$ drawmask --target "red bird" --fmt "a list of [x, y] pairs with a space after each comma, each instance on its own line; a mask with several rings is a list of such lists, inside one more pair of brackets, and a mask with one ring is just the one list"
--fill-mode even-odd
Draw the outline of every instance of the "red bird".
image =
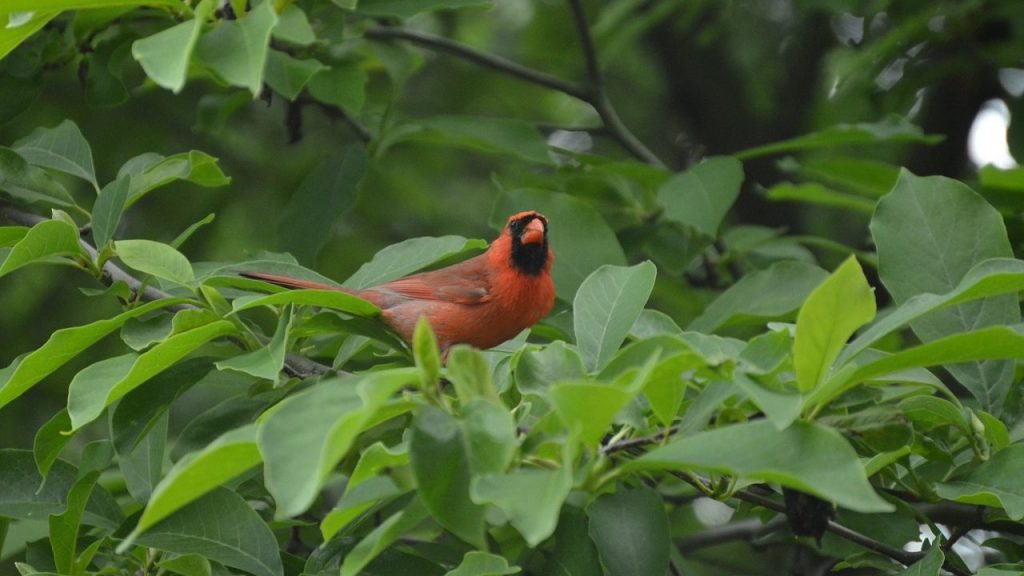
[[420, 316], [426, 317], [434, 331], [443, 355], [453, 345], [463, 343], [482, 349], [490, 348], [512, 338], [548, 314], [554, 304], [555, 290], [550, 271], [554, 257], [548, 242], [547, 219], [537, 211], [526, 211], [511, 216], [501, 234], [483, 254], [441, 269], [416, 274], [363, 290], [353, 290], [282, 276], [259, 273], [244, 273], [245, 276], [292, 288], [340, 290], [364, 299], [381, 308], [383, 321], [406, 341], [411, 342], [416, 324]]

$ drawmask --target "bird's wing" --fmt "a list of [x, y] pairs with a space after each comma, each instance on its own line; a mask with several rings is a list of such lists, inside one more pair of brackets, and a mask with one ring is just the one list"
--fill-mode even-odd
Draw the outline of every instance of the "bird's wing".
[[389, 282], [371, 290], [394, 293], [409, 299], [439, 301], [467, 305], [483, 304], [491, 299], [491, 275], [484, 259], [479, 256], [445, 268], [417, 274]]

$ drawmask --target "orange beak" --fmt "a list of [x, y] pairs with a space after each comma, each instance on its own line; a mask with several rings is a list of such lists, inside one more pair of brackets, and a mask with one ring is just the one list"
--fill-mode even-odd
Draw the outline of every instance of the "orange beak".
[[543, 223], [540, 219], [536, 218], [528, 223], [525, 228], [520, 237], [521, 242], [525, 245], [544, 242], [545, 234], [545, 228]]

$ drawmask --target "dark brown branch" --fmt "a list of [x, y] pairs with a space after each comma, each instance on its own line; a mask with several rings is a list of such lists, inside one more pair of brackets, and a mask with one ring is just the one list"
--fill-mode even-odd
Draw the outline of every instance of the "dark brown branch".
[[587, 67], [587, 72], [589, 80], [594, 87], [598, 90], [603, 90], [604, 83], [598, 60], [595, 46], [589, 28], [584, 8], [581, 0], [569, 0], [570, 7], [573, 14], [573, 19], [579, 35], [582, 49]]
[[615, 442], [602, 447], [601, 452], [604, 454], [612, 454], [619, 451], [632, 449], [652, 444], [657, 444], [676, 433], [679, 428], [678, 424], [669, 428], [664, 429], [650, 436], [627, 439]]
[[546, 73], [532, 69], [507, 59], [478, 51], [470, 47], [446, 38], [418, 32], [399, 27], [374, 27], [365, 31], [363, 36], [373, 39], [402, 39], [417, 45], [454, 55], [490, 69], [510, 75], [532, 83], [562, 92], [587, 102], [590, 95], [586, 89]]
[[682, 537], [676, 540], [676, 545], [682, 552], [690, 552], [737, 540], [751, 541], [762, 537], [781, 528], [786, 524], [785, 516], [778, 516], [766, 523], [758, 519], [750, 519], [727, 524]]
[[[153, 301], [174, 297], [170, 294], [152, 286], [146, 286], [139, 280], [109, 260], [103, 265], [101, 283], [108, 287], [118, 281], [124, 282], [134, 294], [144, 301]], [[327, 373], [331, 368], [295, 353], [289, 353], [286, 359], [285, 370], [289, 375], [303, 378], [320, 375]], [[0, 217], [14, 223], [30, 227], [47, 220], [45, 217], [9, 206], [0, 205]], [[90, 243], [80, 238], [79, 242], [91, 259], [95, 260], [97, 256], [97, 249]], [[177, 311], [196, 308], [189, 304], [179, 304], [168, 308]]]

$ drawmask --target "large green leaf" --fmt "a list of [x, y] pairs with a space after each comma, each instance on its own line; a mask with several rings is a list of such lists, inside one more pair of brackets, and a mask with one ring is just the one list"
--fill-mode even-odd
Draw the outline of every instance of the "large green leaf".
[[237, 312], [261, 306], [271, 306], [291, 304], [309, 306], [315, 306], [337, 310], [358, 316], [372, 317], [380, 314], [380, 310], [373, 304], [358, 297], [339, 290], [327, 290], [297, 289], [266, 295], [255, 295], [236, 298], [232, 303], [232, 311]]
[[347, 288], [362, 289], [378, 285], [413, 273], [439, 261], [457, 257], [474, 252], [486, 247], [486, 242], [479, 240], [470, 240], [459, 236], [450, 235], [446, 236], [410, 238], [382, 249], [368, 262], [364, 264], [350, 277], [343, 283]]
[[76, 479], [67, 495], [67, 507], [59, 514], [51, 514], [48, 519], [50, 542], [56, 567], [60, 574], [70, 574], [78, 556], [77, 544], [81, 522], [87, 505], [101, 472], [109, 465], [113, 455], [110, 443], [106, 441], [95, 441], [85, 447]]
[[774, 201], [795, 201], [829, 207], [840, 208], [868, 215], [872, 214], [875, 206], [874, 201], [855, 195], [837, 191], [817, 183], [809, 183], [795, 184], [788, 182], [783, 182], [770, 187], [765, 193], [767, 198]]
[[743, 160], [767, 155], [821, 148], [829, 148], [839, 145], [864, 145], [888, 142], [894, 143], [909, 142], [932, 144], [941, 141], [943, 137], [939, 135], [925, 135], [920, 128], [911, 124], [903, 117], [894, 115], [882, 121], [874, 123], [840, 124], [829, 128], [790, 139], [745, 150], [734, 155]]
[[9, 148], [0, 146], [0, 189], [6, 192], [15, 198], [32, 203], [42, 203], [65, 208], [75, 206], [75, 201], [61, 185], [44, 170], [32, 165], [17, 152]]
[[872, 320], [876, 311], [874, 295], [855, 257], [851, 256], [811, 293], [801, 308], [798, 315], [793, 350], [794, 365], [799, 389], [806, 392], [815, 388], [827, 377], [833, 363], [843, 346], [856, 329]]
[[[880, 201], [871, 223], [871, 232], [878, 250], [880, 278], [897, 303], [902, 303], [921, 293], [944, 293], [954, 290], [973, 266], [986, 259], [1013, 256], [1003, 219], [984, 199], [962, 183], [942, 177], [918, 177], [904, 170], [890, 194]], [[1021, 317], [1017, 299], [1008, 295], [962, 304], [934, 312], [911, 322], [911, 327], [921, 340], [927, 342], [955, 333], [993, 325], [1018, 323]], [[1013, 377], [1013, 363], [996, 361], [945, 366], [977, 398], [985, 410], [996, 413], [1000, 410]]]
[[271, 32], [278, 19], [271, 0], [264, 0], [239, 20], [223, 21], [214, 29], [201, 37], [196, 50], [197, 56], [213, 71], [231, 85], [247, 88], [255, 98], [261, 91]]
[[281, 248], [293, 254], [299, 261], [308, 265], [314, 263], [320, 250], [331, 238], [331, 233], [335, 220], [354, 205], [358, 188], [366, 172], [368, 160], [365, 147], [358, 145], [351, 145], [343, 150], [328, 156], [309, 173], [285, 206], [278, 222], [278, 241]]
[[652, 451], [625, 466], [627, 470], [669, 469], [718, 472], [746, 479], [774, 482], [809, 493], [855, 511], [866, 512], [887, 512], [893, 507], [874, 492], [855, 451], [836, 430], [805, 422], [796, 422], [780, 431], [769, 421], [761, 420], [720, 428], [688, 436]]
[[777, 318], [797, 311], [810, 292], [827, 277], [827, 273], [817, 266], [798, 261], [785, 260], [776, 263], [765, 269], [757, 270], [745, 275], [706, 307], [703, 313], [689, 324], [688, 329], [700, 332], [711, 333], [719, 328], [742, 322], [763, 323], [764, 319]]
[[125, 550], [141, 534], [160, 521], [226, 482], [258, 465], [262, 461], [256, 443], [256, 425], [251, 425], [226, 432], [201, 451], [192, 453], [179, 460], [154, 489], [144, 511], [132, 533], [119, 545], [119, 550]]
[[575, 348], [559, 340], [540, 348], [528, 346], [513, 358], [513, 374], [518, 390], [523, 394], [542, 394], [552, 384], [560, 381], [581, 379], [585, 376], [586, 370]]
[[145, 38], [137, 40], [132, 44], [132, 55], [139, 63], [148, 76], [158, 85], [177, 93], [184, 87], [191, 57], [205, 21], [215, 7], [214, 0], [201, 0], [196, 7], [193, 19], [176, 25]]
[[514, 566], [510, 567], [506, 558], [485, 552], [471, 551], [464, 556], [462, 562], [454, 569], [445, 573], [445, 576], [500, 576], [514, 574], [520, 572], [520, 568]]
[[58, 256], [68, 256], [81, 254], [82, 250], [79, 240], [78, 230], [70, 224], [62, 220], [47, 220], [33, 226], [20, 241], [14, 244], [6, 258], [0, 265], [0, 277], [12, 271], [24, 266]]
[[115, 242], [114, 247], [118, 257], [126, 265], [134, 270], [176, 283], [186, 285], [194, 282], [194, 275], [191, 265], [186, 257], [169, 245], [149, 240], [122, 240]]
[[634, 397], [635, 393], [607, 384], [585, 381], [579, 382], [566, 382], [555, 384], [549, 389], [548, 398], [568, 430], [578, 435], [582, 442], [589, 447], [595, 447], [607, 433], [614, 418]]
[[954, 289], [943, 294], [923, 293], [910, 298], [871, 325], [845, 347], [836, 362], [840, 365], [855, 357], [880, 339], [912, 321], [930, 312], [961, 303], [997, 295], [1019, 292], [1024, 289], [1024, 261], [1006, 258], [993, 258], [979, 263], [969, 270]]
[[323, 103], [335, 105], [353, 114], [358, 114], [364, 105], [366, 94], [366, 87], [369, 77], [362, 64], [358, 62], [332, 63], [329, 69], [320, 71], [309, 80], [308, 91], [313, 98]]
[[217, 159], [201, 151], [193, 150], [165, 157], [154, 153], [146, 153], [131, 159], [122, 166], [118, 174], [118, 179], [126, 174], [132, 177], [131, 190], [125, 208], [129, 207], [153, 190], [177, 180], [184, 180], [205, 187], [223, 186], [230, 182], [230, 178], [226, 177], [217, 164]]
[[413, 422], [410, 439], [410, 452], [412, 468], [418, 487], [418, 494], [424, 505], [441, 525], [463, 540], [480, 548], [486, 548], [484, 535], [485, 507], [474, 503], [470, 500], [470, 486], [471, 476], [469, 452], [457, 421], [454, 417], [435, 407], [427, 406], [418, 412]]
[[554, 536], [554, 547], [540, 576], [603, 576], [598, 554], [593, 541], [589, 535], [589, 524], [587, 516], [578, 508], [568, 505], [563, 507]]
[[896, 576], [939, 576], [945, 559], [942, 546], [937, 545], [937, 541], [933, 541], [932, 546], [921, 560], [916, 562], [900, 573]]
[[166, 299], [148, 303], [129, 310], [112, 318], [101, 320], [81, 326], [56, 330], [40, 348], [16, 360], [6, 368], [0, 371], [0, 408], [21, 395], [32, 386], [105, 336], [122, 326], [126, 321], [166, 307], [181, 304], [187, 300], [181, 299]]
[[[7, 25], [0, 29], [0, 59], [2, 59], [19, 45], [26, 39], [37, 32], [51, 20], [59, 14], [59, 11], [29, 11], [30, 18], [26, 21], [17, 26]], [[4, 9], [6, 13], [7, 8], [5, 3]]]
[[27, 136], [13, 144], [12, 148], [32, 165], [59, 171], [84, 179], [98, 189], [91, 149], [88, 143], [75, 123], [66, 119], [53, 128], [37, 128]]
[[603, 264], [626, 265], [626, 259], [622, 248], [614, 232], [598, 211], [590, 204], [572, 195], [540, 189], [519, 189], [502, 192], [496, 201], [490, 217], [490, 225], [496, 229], [502, 229], [511, 215], [526, 210], [536, 210], [546, 215], [550, 224], [549, 233], [550, 246], [556, 257], [552, 269], [553, 278], [560, 298], [570, 302], [583, 280]]
[[135, 502], [146, 503], [162, 475], [167, 442], [168, 416], [167, 412], [162, 412], [147, 429], [140, 439], [118, 451], [118, 468], [125, 481], [125, 486]]
[[[7, 449], [0, 451], [0, 517], [40, 520], [51, 514], [60, 514], [66, 509], [68, 495], [77, 479], [77, 468], [61, 460], [54, 461], [44, 481], [38, 471], [31, 451]], [[115, 530], [123, 520], [121, 508], [109, 493], [101, 487], [92, 491], [81, 518], [83, 523], [110, 531]]]
[[210, 493], [182, 508], [152, 527], [137, 540], [138, 544], [179, 554], [200, 554], [213, 561], [259, 576], [280, 576], [284, 573], [277, 543], [269, 527], [242, 497], [225, 488], [218, 488]]
[[312, 388], [285, 400], [261, 423], [258, 436], [259, 448], [265, 463], [266, 486], [277, 502], [276, 514], [279, 518], [295, 516], [306, 510], [316, 497], [324, 481], [337, 464], [348, 452], [357, 436], [372, 419], [383, 404], [395, 391], [416, 381], [416, 369], [402, 368], [339, 378], [328, 378]]
[[989, 461], [983, 463], [964, 477], [949, 482], [937, 484], [936, 491], [940, 497], [961, 502], [1003, 508], [1012, 520], [1019, 521], [1024, 517], [1024, 487], [1020, 480], [1024, 475], [1024, 444], [1016, 444], [994, 454]]
[[[327, 68], [319, 61], [315, 59], [300, 59], [294, 58], [282, 51], [271, 49], [268, 54], [265, 73], [267, 86], [290, 101], [295, 101], [312, 78]], [[301, 12], [301, 9], [293, 5], [288, 8]]]
[[94, 242], [97, 248], [101, 250], [107, 246], [111, 241], [119, 223], [130, 191], [131, 179], [130, 175], [125, 175], [104, 186], [100, 192], [94, 205], [92, 213], [92, 229]]
[[668, 520], [661, 497], [649, 488], [644, 487], [636, 489], [621, 489], [615, 493], [602, 495], [586, 508], [589, 519], [589, 532], [609, 576], [621, 576], [645, 574], [664, 574], [668, 572], [671, 544]]
[[574, 315], [574, 330], [581, 357], [589, 370], [597, 370], [603, 367], [624, 341], [631, 327], [644, 307], [653, 288], [657, 271], [655, 265], [649, 261], [631, 267], [603, 266], [591, 274], [579, 288], [573, 303]]
[[520, 469], [508, 475], [485, 475], [474, 478], [471, 487], [471, 495], [474, 501], [481, 504], [490, 503], [503, 510], [510, 522], [522, 535], [530, 547], [536, 547], [555, 532], [562, 505], [572, 486], [572, 471], [568, 464], [560, 470]]
[[712, 157], [689, 169], [669, 179], [658, 191], [658, 200], [664, 211], [665, 218], [694, 228], [706, 236], [716, 237], [720, 224], [738, 196], [744, 178], [742, 163], [731, 157]]
[[200, 346], [213, 339], [233, 333], [237, 329], [233, 323], [222, 319], [174, 335], [140, 355], [132, 353], [100, 361], [84, 369], [73, 378], [69, 388], [68, 409], [74, 431], [101, 415], [103, 409], [152, 377], [173, 365]]

